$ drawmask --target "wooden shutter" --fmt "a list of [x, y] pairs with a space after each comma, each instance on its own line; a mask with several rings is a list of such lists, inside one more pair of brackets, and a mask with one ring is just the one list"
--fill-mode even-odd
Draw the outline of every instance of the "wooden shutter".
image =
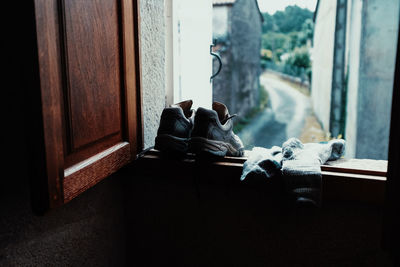
[[50, 208], [62, 205], [130, 162], [141, 148], [140, 114], [138, 32], [137, 2], [132, 0], [35, 0], [35, 17], [42, 115], [43, 119], [43, 136], [46, 185], [48, 194], [46, 200]]

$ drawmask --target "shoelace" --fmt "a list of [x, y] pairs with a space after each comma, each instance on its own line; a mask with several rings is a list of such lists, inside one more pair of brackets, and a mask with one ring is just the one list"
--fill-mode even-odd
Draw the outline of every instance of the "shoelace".
[[221, 119], [221, 124], [226, 124], [224, 123], [228, 121], [228, 120], [233, 118], [237, 116], [237, 114], [234, 114], [230, 116], [222, 120]]

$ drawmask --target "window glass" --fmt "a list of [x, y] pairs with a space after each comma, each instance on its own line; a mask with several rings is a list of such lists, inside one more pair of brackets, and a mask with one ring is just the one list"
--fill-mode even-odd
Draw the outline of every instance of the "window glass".
[[[190, 98], [204, 99], [195, 101], [196, 106], [210, 107], [212, 100], [224, 103], [232, 114], [237, 114], [234, 130], [242, 140], [247, 150], [255, 146], [270, 147], [280, 145], [289, 138], [296, 137], [303, 142], [324, 142], [336, 137], [346, 139], [346, 157], [387, 160], [390, 124], [390, 119], [399, 16], [399, 1], [387, 0], [383, 6], [380, 1], [344, 0], [333, 1], [301, 0], [274, 1], [268, 0], [224, 0], [196, 1], [203, 3], [195, 7], [183, 0], [172, 22], [178, 33], [174, 45], [174, 68], [173, 102]], [[218, 69], [218, 60], [209, 55], [210, 35], [215, 46], [212, 50], [220, 55], [222, 62], [222, 71], [209, 83], [207, 77]], [[205, 73], [198, 76], [192, 73]]]

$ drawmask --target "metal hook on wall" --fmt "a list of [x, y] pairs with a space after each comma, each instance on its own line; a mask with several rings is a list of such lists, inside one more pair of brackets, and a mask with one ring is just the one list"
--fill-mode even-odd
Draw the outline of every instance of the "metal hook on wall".
[[219, 55], [219, 54], [213, 52], [212, 49], [215, 45], [216, 44], [211, 44], [210, 47], [210, 54], [215, 57], [216, 57], [219, 63], [218, 69], [217, 69], [216, 73], [213, 74], [210, 78], [210, 83], [212, 82], [213, 78], [215, 78], [220, 72], [222, 68], [222, 61], [220, 56]]

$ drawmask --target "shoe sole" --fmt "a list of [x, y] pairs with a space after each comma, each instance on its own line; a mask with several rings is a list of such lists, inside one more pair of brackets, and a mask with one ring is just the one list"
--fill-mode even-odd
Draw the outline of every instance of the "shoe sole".
[[194, 153], [197, 154], [207, 153], [211, 154], [215, 156], [223, 157], [227, 155], [228, 156], [234, 156], [238, 157], [243, 155], [243, 151], [235, 149], [231, 144], [221, 141], [212, 140], [200, 137], [192, 137], [190, 140], [190, 146], [189, 150]]
[[158, 135], [155, 139], [155, 144], [154, 148], [162, 152], [179, 153], [185, 153], [188, 151], [189, 145], [189, 138], [181, 138], [174, 136], [166, 134], [160, 134], [162, 135]]

